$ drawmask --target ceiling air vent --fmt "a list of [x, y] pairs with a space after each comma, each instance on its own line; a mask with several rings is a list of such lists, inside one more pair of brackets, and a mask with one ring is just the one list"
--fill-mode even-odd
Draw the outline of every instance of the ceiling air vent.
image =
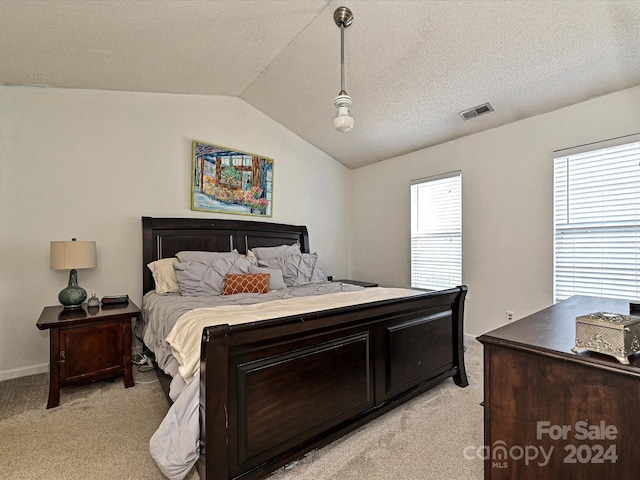
[[490, 112], [494, 111], [493, 107], [488, 103], [483, 104], [458, 113], [464, 120], [468, 120], [484, 114], [490, 113]]

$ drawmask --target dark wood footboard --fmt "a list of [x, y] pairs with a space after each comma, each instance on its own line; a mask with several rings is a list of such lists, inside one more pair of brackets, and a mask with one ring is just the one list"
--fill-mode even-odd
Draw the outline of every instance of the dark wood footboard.
[[462, 388], [468, 385], [464, 364], [463, 335], [464, 300], [468, 289], [463, 286], [453, 289], [292, 317], [288, 317], [234, 326], [223, 325], [206, 328], [203, 333], [201, 357], [201, 455], [198, 467], [201, 478], [208, 480], [253, 479], [260, 478], [311, 450], [326, 444], [450, 377]]

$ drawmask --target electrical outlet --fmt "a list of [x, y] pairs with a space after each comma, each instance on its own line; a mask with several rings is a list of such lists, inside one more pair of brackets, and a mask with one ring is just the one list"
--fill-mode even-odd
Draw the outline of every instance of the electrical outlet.
[[511, 322], [514, 320], [515, 314], [513, 311], [507, 311], [505, 312], [506, 316], [506, 320], [507, 322]]

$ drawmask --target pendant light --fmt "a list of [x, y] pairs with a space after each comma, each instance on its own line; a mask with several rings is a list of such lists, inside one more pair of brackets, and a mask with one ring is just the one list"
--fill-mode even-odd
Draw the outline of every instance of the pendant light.
[[334, 127], [338, 130], [344, 133], [352, 129], [354, 125], [354, 119], [350, 116], [349, 109], [352, 103], [352, 100], [345, 90], [344, 57], [344, 29], [353, 23], [353, 14], [347, 7], [338, 7], [334, 13], [334, 20], [336, 24], [340, 29], [341, 33], [341, 90], [338, 96], [335, 98], [334, 103], [338, 110], [337, 115], [333, 122]]

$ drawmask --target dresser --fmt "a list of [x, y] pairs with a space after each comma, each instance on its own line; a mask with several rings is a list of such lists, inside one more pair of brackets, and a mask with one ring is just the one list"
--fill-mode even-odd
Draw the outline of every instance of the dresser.
[[638, 445], [640, 434], [640, 354], [630, 357], [630, 365], [622, 365], [613, 357], [586, 351], [575, 352], [575, 318], [588, 313], [603, 312], [629, 314], [629, 301], [581, 296], [575, 296], [534, 314], [483, 335], [477, 339], [484, 345], [484, 446], [476, 450], [468, 449], [465, 454], [480, 455], [485, 461], [485, 479], [497, 480], [502, 479], [603, 479], [629, 480], [640, 478], [640, 452]]

